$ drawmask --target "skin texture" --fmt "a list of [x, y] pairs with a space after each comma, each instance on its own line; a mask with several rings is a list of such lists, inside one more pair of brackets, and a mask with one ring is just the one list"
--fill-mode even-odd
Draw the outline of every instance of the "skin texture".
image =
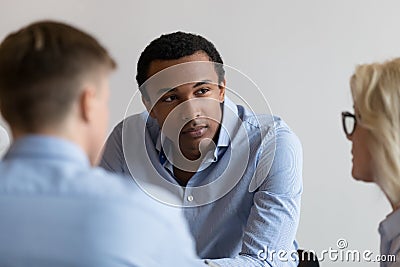
[[94, 90], [90, 91], [92, 95], [91, 94], [91, 99], [87, 101], [89, 106], [86, 108], [87, 112], [90, 122], [88, 125], [88, 135], [89, 139], [87, 141], [89, 144], [88, 153], [89, 151], [89, 158], [91, 159], [92, 165], [97, 165], [100, 159], [101, 149], [107, 136], [107, 131], [109, 120], [109, 97], [110, 93], [109, 86], [109, 72], [103, 72], [98, 75], [96, 82], [94, 82], [93, 87]]
[[363, 127], [360, 123], [361, 117], [355, 105], [355, 113], [357, 121], [358, 122], [354, 131], [352, 135], [347, 137], [352, 143], [352, 150], [351, 150], [353, 158], [352, 161], [353, 164], [352, 169], [352, 176], [357, 180], [367, 182], [373, 182], [374, 180], [372, 159], [371, 154], [368, 147], [368, 139], [370, 138], [370, 134], [368, 130]]
[[[209, 77], [207, 82], [201, 83], [192, 83], [184, 84], [174, 88], [162, 95], [155, 105], [151, 109], [148, 102], [145, 103], [149, 110], [151, 116], [157, 120], [159, 124], [166, 133], [172, 128], [182, 128], [179, 137], [179, 147], [185, 156], [190, 159], [195, 159], [199, 158], [199, 143], [206, 138], [210, 139], [214, 138], [219, 129], [219, 123], [222, 117], [220, 105], [224, 99], [225, 88], [217, 86], [218, 80], [217, 72], [213, 72], [211, 77]], [[195, 54], [175, 60], [160, 60], [154, 61], [150, 64], [149, 73], [149, 77], [166, 68], [183, 63], [197, 61], [208, 61], [208, 56], [203, 53], [195, 53]], [[184, 103], [174, 115], [170, 113], [182, 103]], [[175, 117], [168, 120], [169, 125], [163, 125], [170, 114]], [[217, 101], [207, 101], [213, 99]], [[206, 100], [205, 102], [200, 100]]]
[[[151, 116], [157, 120], [163, 133], [172, 140], [180, 140], [173, 143], [177, 152], [181, 152], [185, 158], [193, 161], [202, 157], [200, 146], [204, 152], [211, 147], [211, 143], [216, 141], [220, 127], [220, 122], [222, 117], [221, 104], [224, 100], [225, 90], [225, 80], [218, 84], [218, 76], [211, 64], [212, 70], [204, 80], [180, 85], [165, 92], [154, 105], [150, 101], [143, 98], [143, 102], [147, 108]], [[174, 60], [156, 60], [151, 62], [148, 73], [148, 78], [159, 72], [172, 66], [183, 63], [199, 61], [209, 61], [208, 55], [203, 52], [197, 52], [191, 55]], [[185, 183], [193, 174], [193, 172], [185, 172], [175, 167], [175, 175]], [[149, 92], [149, 94], [154, 94], [154, 92]]]

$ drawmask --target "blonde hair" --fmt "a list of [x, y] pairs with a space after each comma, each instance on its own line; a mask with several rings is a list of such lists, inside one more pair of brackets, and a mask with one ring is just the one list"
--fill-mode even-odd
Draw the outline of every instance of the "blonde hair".
[[392, 203], [397, 204], [400, 202], [400, 58], [381, 63], [359, 65], [351, 79], [351, 89], [355, 105], [357, 106], [360, 117], [358, 121], [359, 124], [369, 130], [370, 134], [368, 145], [374, 165], [374, 169], [375, 175], [374, 180], [381, 188]]

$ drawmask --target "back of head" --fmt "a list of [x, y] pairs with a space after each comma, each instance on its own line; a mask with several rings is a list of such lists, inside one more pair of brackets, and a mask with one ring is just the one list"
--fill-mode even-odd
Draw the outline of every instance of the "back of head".
[[52, 126], [62, 121], [66, 116], [79, 93], [80, 84], [84, 76], [95, 70], [100, 66], [106, 66], [111, 69], [115, 68], [115, 63], [104, 48], [91, 36], [71, 26], [62, 23], [49, 21], [42, 21], [27, 26], [7, 36], [0, 46], [0, 107], [2, 115], [12, 128], [28, 133], [34, 133], [45, 127]]
[[370, 134], [369, 147], [374, 164], [374, 168], [376, 172], [376, 182], [382, 189], [393, 203], [399, 203], [400, 199], [400, 58], [381, 63], [366, 64], [358, 66], [351, 80], [351, 90], [355, 104], [361, 117], [359, 124], [369, 130]]

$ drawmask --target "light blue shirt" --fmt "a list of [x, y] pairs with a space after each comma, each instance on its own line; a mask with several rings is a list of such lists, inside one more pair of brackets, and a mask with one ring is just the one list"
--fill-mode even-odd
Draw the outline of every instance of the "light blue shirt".
[[16, 141], [0, 163], [0, 266], [15, 267], [23, 266], [42, 267], [67, 266], [92, 266], [96, 267], [139, 266], [144, 267], [155, 266], [205, 266], [195, 254], [195, 247], [184, 219], [179, 209], [166, 206], [154, 200], [140, 190], [131, 179], [123, 179], [100, 168], [91, 168], [87, 157], [78, 146], [68, 141], [52, 137], [38, 136], [28, 136]]
[[[185, 217], [188, 222], [190, 230], [195, 239], [197, 252], [201, 258], [210, 259], [222, 266], [297, 266], [298, 261], [292, 259], [297, 248], [295, 237], [299, 222], [302, 187], [302, 149], [298, 138], [280, 118], [266, 115], [255, 115], [241, 106], [237, 106], [226, 97], [223, 108], [224, 112], [222, 123], [226, 131], [221, 130], [215, 151], [207, 157], [200, 169], [189, 181], [181, 196]], [[140, 163], [132, 167], [125, 159], [126, 153], [131, 152], [123, 150], [131, 144], [139, 144], [145, 142], [147, 153], [141, 157], [148, 157], [159, 174], [168, 182], [178, 185], [173, 173], [173, 166], [166, 158], [160, 144], [160, 129], [156, 121], [148, 116], [146, 112], [129, 117], [115, 127], [106, 144], [101, 164], [105, 169], [134, 176], [139, 175]], [[238, 178], [237, 184], [223, 197], [206, 205], [190, 206], [188, 202], [196, 202], [196, 197], [191, 193], [191, 189], [212, 183], [223, 173], [229, 164], [240, 165], [240, 162], [232, 162], [232, 145], [237, 135], [232, 135], [230, 140], [227, 132], [240, 126], [245, 128], [248, 136], [250, 151], [247, 167], [239, 177], [230, 177], [233, 179]], [[142, 125], [146, 126], [145, 136], [141, 136], [139, 128], [134, 132], [129, 132], [128, 138], [123, 141], [124, 126], [139, 127]], [[226, 113], [227, 107], [241, 119], [236, 121], [227, 118]], [[143, 151], [130, 145], [137, 155]], [[281, 250], [287, 253], [279, 258], [277, 254]]]
[[388, 255], [393, 255], [396, 257], [395, 261], [382, 261], [380, 264], [381, 267], [400, 267], [400, 208], [387, 216], [385, 220], [380, 223], [379, 227], [379, 231], [381, 238], [381, 256], [388, 257]]

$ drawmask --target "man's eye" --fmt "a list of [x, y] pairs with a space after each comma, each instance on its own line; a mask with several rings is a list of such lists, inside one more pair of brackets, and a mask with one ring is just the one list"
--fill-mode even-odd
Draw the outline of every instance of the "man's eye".
[[200, 90], [196, 91], [196, 93], [194, 94], [199, 95], [203, 95], [210, 91], [208, 88], [201, 88]]
[[161, 100], [164, 102], [171, 102], [176, 99], [176, 96], [172, 95], [172, 96], [165, 97]]

